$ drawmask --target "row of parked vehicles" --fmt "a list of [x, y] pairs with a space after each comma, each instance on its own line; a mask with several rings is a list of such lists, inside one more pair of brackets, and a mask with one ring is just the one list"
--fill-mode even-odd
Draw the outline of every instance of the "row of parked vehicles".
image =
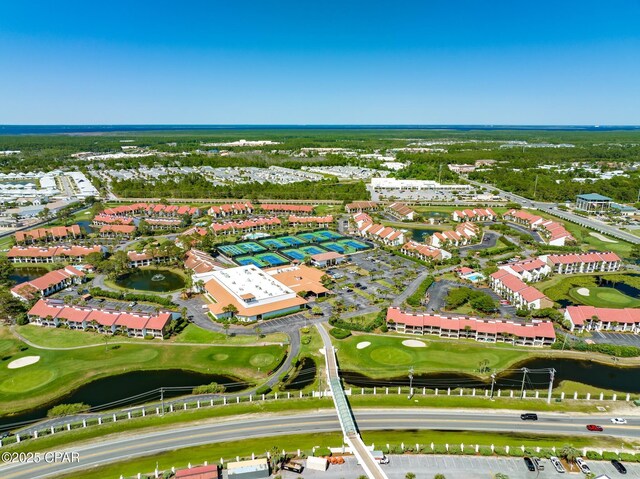
[[[543, 471], [545, 468], [544, 463], [540, 458], [534, 457], [524, 457], [525, 464], [529, 471], [533, 472], [538, 471]], [[560, 461], [558, 457], [552, 455], [549, 459], [552, 465], [558, 473], [566, 473], [566, 470]], [[582, 457], [576, 457], [575, 462], [582, 473], [586, 474], [591, 473], [591, 469]], [[616, 470], [621, 474], [626, 474], [628, 469], [619, 461], [614, 459], [610, 462]]]

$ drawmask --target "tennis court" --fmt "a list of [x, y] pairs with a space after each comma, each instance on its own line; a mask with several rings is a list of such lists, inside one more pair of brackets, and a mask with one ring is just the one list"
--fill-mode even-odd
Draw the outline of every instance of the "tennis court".
[[333, 240], [343, 238], [343, 236], [336, 232], [329, 230], [323, 230], [314, 232], [316, 234], [321, 236], [326, 240]]
[[268, 239], [260, 240], [259, 243], [267, 248], [271, 248], [280, 249], [290, 246], [289, 244], [284, 242], [277, 238], [270, 238]]
[[270, 253], [263, 253], [253, 256], [260, 261], [264, 262], [268, 265], [273, 266], [278, 266], [288, 264], [289, 260], [286, 259], [277, 253], [273, 253], [269, 252]]
[[235, 262], [242, 266], [247, 265], [254, 265], [260, 268], [264, 267], [268, 265], [266, 262], [259, 259], [253, 256], [244, 256], [235, 258], [234, 259]]
[[295, 260], [299, 260], [300, 261], [304, 260], [305, 256], [304, 251], [303, 253], [300, 249], [294, 248], [288, 248], [290, 249], [285, 249], [280, 251], [280, 252], [289, 257]]
[[308, 241], [303, 239], [303, 238], [296, 236], [282, 236], [284, 237], [279, 237], [278, 240], [283, 242], [287, 244], [285, 245], [292, 246], [298, 246], [307, 243]]
[[313, 255], [323, 253], [325, 253], [327, 250], [315, 245], [309, 245], [307, 246], [303, 246], [298, 249], [302, 251], [302, 252], [308, 255]]
[[259, 244], [255, 242], [243, 242], [230, 245], [219, 246], [218, 249], [228, 256], [233, 257], [249, 253], [254, 253], [263, 252], [267, 250], [266, 248]]
[[370, 246], [364, 243], [354, 239], [343, 239], [338, 241], [339, 244], [343, 244], [356, 250], [359, 251], [370, 249]]

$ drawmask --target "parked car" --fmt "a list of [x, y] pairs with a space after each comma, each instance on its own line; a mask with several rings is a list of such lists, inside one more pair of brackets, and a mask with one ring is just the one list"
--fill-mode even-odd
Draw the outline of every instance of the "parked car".
[[598, 425], [590, 424], [586, 426], [587, 430], [592, 431], [601, 432], [603, 431], [603, 427]]
[[578, 466], [583, 473], [586, 474], [590, 473], [591, 471], [589, 467], [586, 463], [581, 457], [577, 457], [575, 461]]
[[627, 420], [622, 418], [612, 418], [611, 421], [611, 423], [616, 424], [621, 424], [619, 425], [627, 424]]
[[537, 421], [538, 419], [538, 417], [536, 413], [524, 413], [520, 415], [522, 421], [523, 420], [532, 420]]
[[621, 474], [626, 474], [627, 472], [627, 470], [625, 466], [619, 461], [614, 459], [611, 462], [615, 469]]
[[565, 473], [566, 471], [562, 465], [559, 459], [555, 456], [551, 456], [549, 459], [552, 464], [558, 473]]
[[534, 456], [533, 461], [539, 471], [543, 471], [545, 469], [544, 464], [540, 458]]
[[536, 467], [532, 459], [528, 457], [524, 457], [524, 461], [526, 466], [528, 469], [528, 470], [533, 472], [536, 471]]

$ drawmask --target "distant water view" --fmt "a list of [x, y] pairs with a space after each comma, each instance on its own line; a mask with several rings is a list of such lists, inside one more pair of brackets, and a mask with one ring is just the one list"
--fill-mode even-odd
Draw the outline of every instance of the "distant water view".
[[413, 125], [409, 124], [405, 125], [187, 125], [170, 124], [164, 125], [153, 125], [149, 124], [133, 125], [126, 125], [0, 125], [0, 135], [56, 134], [94, 134], [118, 132], [172, 131], [243, 130], [330, 130], [334, 129], [343, 130], [364, 130], [368, 129], [385, 130], [449, 130], [458, 131], [481, 130], [487, 131], [496, 130], [531, 130], [554, 131], [613, 131], [620, 130], [631, 131], [640, 130], [640, 126], [619, 126], [613, 125], [605, 126], [583, 125]]

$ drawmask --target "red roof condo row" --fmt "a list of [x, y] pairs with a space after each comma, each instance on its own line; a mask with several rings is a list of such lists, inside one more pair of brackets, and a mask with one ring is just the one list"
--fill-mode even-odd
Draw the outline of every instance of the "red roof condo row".
[[66, 306], [63, 301], [40, 299], [31, 309], [28, 313], [30, 323], [42, 326], [57, 327], [64, 325], [70, 329], [83, 330], [93, 330], [105, 334], [120, 332], [132, 337], [140, 337], [151, 336], [162, 339], [173, 316], [179, 313], [161, 312], [152, 315], [140, 312], [128, 312], [79, 306]]
[[541, 309], [548, 308], [553, 306], [553, 302], [537, 289], [524, 283], [520, 278], [506, 270], [501, 269], [490, 275], [490, 281], [492, 289], [503, 297], [511, 302], [516, 307], [528, 309]]
[[104, 237], [127, 236], [132, 237], [135, 233], [136, 229], [137, 228], [133, 225], [107, 224], [109, 225], [103, 225], [100, 229], [100, 235]]
[[357, 213], [365, 211], [373, 211], [378, 210], [379, 206], [377, 202], [369, 201], [358, 201], [350, 203], [345, 205], [345, 209], [347, 213]]
[[198, 217], [201, 213], [199, 208], [186, 205], [171, 205], [142, 203], [138, 203], [130, 205], [122, 205], [117, 207], [105, 209], [103, 215], [118, 216], [181, 216], [186, 215]]
[[452, 213], [452, 219], [457, 222], [470, 221], [493, 221], [497, 218], [497, 214], [490, 208], [484, 209], [473, 209], [457, 210]]
[[91, 247], [75, 246], [59, 246], [44, 248], [32, 246], [30, 247], [23, 247], [15, 246], [8, 252], [7, 256], [10, 261], [16, 263], [54, 263], [60, 261], [64, 262], [73, 259], [82, 258], [92, 253], [103, 253], [105, 249], [101, 246], [95, 245]]
[[483, 342], [504, 342], [522, 346], [547, 346], [553, 344], [556, 337], [552, 321], [534, 320], [527, 323], [504, 319], [485, 319], [462, 316], [445, 316], [434, 314], [413, 314], [401, 311], [400, 309], [391, 307], [387, 312], [386, 320], [388, 329], [404, 333], [424, 335], [431, 334], [447, 338], [468, 338]]
[[129, 217], [100, 214], [95, 216], [92, 223], [96, 226], [100, 226], [109, 224], [132, 225], [133, 223], [133, 218]]
[[580, 331], [589, 330], [594, 331], [605, 330], [622, 331], [631, 332], [636, 334], [640, 334], [640, 309], [626, 308], [622, 309], [602, 308], [581, 305], [567, 307], [564, 314], [565, 318], [570, 322], [572, 331]]
[[320, 216], [302, 216], [290, 215], [288, 218], [288, 222], [293, 225], [328, 225], [332, 223], [334, 219], [332, 215]]
[[549, 245], [563, 246], [568, 242], [575, 242], [575, 238], [565, 229], [564, 225], [558, 222], [545, 219], [540, 216], [521, 210], [512, 209], [503, 214], [505, 220], [524, 225], [530, 229], [539, 231]]
[[480, 240], [480, 228], [475, 224], [468, 221], [457, 226], [455, 230], [447, 230], [433, 233], [429, 238], [429, 245], [436, 247], [460, 247]]
[[242, 203], [236, 203], [230, 204], [216, 205], [212, 206], [208, 209], [207, 214], [211, 216], [216, 218], [221, 217], [237, 214], [249, 214], [253, 212], [255, 208], [250, 202], [244, 202]]
[[246, 232], [249, 231], [254, 231], [262, 229], [271, 229], [281, 225], [281, 220], [277, 217], [272, 217], [268, 218], [256, 218], [248, 220], [232, 221], [221, 223], [212, 223], [210, 227], [214, 234], [232, 234], [238, 231]]
[[551, 273], [551, 269], [547, 263], [539, 258], [531, 258], [498, 266], [498, 269], [506, 271], [524, 281], [531, 282], [536, 282], [546, 277]]
[[592, 253], [566, 254], [554, 254], [539, 256], [540, 260], [544, 261], [551, 268], [552, 272], [560, 274], [587, 273], [600, 272], [610, 272], [619, 270], [621, 266], [621, 258], [616, 254], [612, 252], [590, 252]]
[[373, 223], [371, 217], [365, 213], [357, 213], [353, 218], [359, 233], [362, 237], [374, 239], [388, 245], [395, 246], [399, 246], [405, 243], [404, 231], [378, 224]]
[[429, 260], [439, 261], [451, 258], [452, 254], [444, 250], [429, 245], [423, 244], [413, 241], [409, 241], [403, 245], [401, 249], [403, 253], [409, 256], [418, 258], [424, 261], [431, 261]]
[[414, 219], [415, 211], [405, 204], [404, 203], [394, 202], [389, 205], [385, 208], [391, 215], [401, 220], [407, 220], [411, 221]]
[[75, 238], [83, 236], [80, 226], [76, 224], [68, 227], [62, 226], [47, 228], [39, 228], [27, 231], [19, 231], [15, 233], [16, 242], [20, 244], [53, 241], [64, 240], [70, 237]]
[[260, 208], [266, 211], [272, 212], [295, 213], [301, 213], [312, 214], [314, 207], [311, 205], [289, 204], [271, 204], [263, 203], [265, 204], [260, 204]]
[[50, 272], [38, 278], [18, 284], [11, 289], [12, 295], [24, 301], [28, 301], [38, 297], [46, 297], [71, 285], [72, 284], [80, 284], [85, 277], [85, 273], [72, 266], [68, 266], [64, 268]]

